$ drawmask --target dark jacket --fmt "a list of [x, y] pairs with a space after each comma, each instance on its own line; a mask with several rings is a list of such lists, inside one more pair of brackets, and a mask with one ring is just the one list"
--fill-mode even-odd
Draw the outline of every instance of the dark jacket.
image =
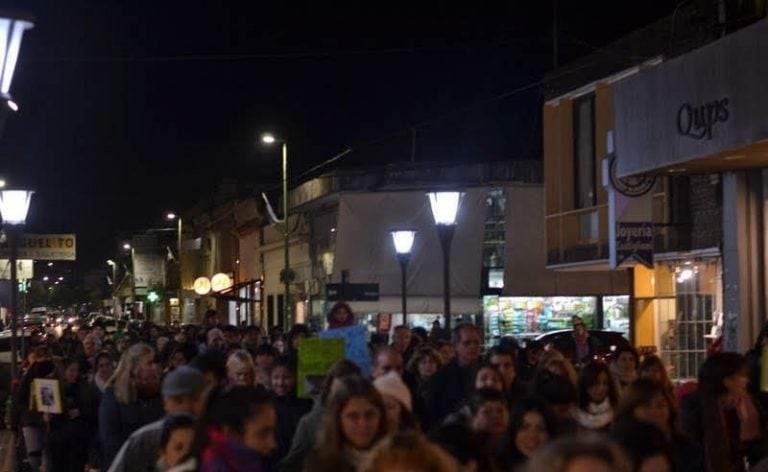
[[309, 399], [298, 398], [294, 395], [290, 396], [284, 397], [273, 396], [273, 402], [277, 416], [277, 422], [275, 435], [278, 448], [270, 459], [276, 462], [280, 461], [289, 452], [294, 434], [301, 419], [303, 417], [312, 410], [313, 402]]
[[302, 472], [305, 460], [311, 453], [315, 446], [317, 433], [321, 427], [325, 409], [318, 401], [311, 411], [303, 417], [302, 417], [297, 426], [289, 451], [280, 463], [279, 468], [280, 472]]
[[[723, 410], [725, 425], [724, 436], [718, 442], [718, 449], [717, 453], [722, 454], [730, 465], [730, 472], [737, 472], [744, 471], [744, 458], [753, 466], [768, 454], [767, 417], [759, 402], [753, 396], [753, 402], [760, 416], [761, 438], [744, 443], [740, 439], [740, 429], [738, 417], [735, 411], [729, 410]], [[682, 397], [680, 420], [683, 431], [703, 452], [705, 466], [707, 471], [715, 471], [717, 467], [713, 468], [713, 459], [705, 441], [705, 414], [708, 418], [721, 413], [705, 409], [704, 396], [700, 390]]]
[[585, 356], [580, 358], [578, 354], [576, 341], [574, 337], [570, 336], [563, 344], [563, 353], [572, 363], [576, 367], [582, 366], [590, 362], [594, 357], [597, 352], [598, 343], [595, 337], [588, 336], [586, 340], [587, 346], [587, 352]]
[[429, 379], [426, 386], [425, 395], [427, 428], [439, 425], [450, 414], [460, 409], [468, 398], [472, 390], [472, 383], [476, 370], [476, 366], [461, 366], [455, 358], [454, 360], [444, 366]]
[[[62, 398], [64, 413], [51, 415], [47, 444], [50, 461], [49, 472], [83, 470], [88, 458], [89, 448], [91, 437], [96, 428], [96, 413], [93, 409], [93, 403], [90, 386], [87, 382], [81, 380], [75, 384], [65, 385], [62, 389]], [[74, 414], [76, 410], [76, 416], [71, 417], [70, 413]]]
[[160, 396], [148, 399], [140, 399], [131, 404], [120, 403], [115, 397], [113, 389], [109, 386], [103, 395], [99, 409], [99, 433], [103, 450], [104, 463], [102, 464], [104, 468], [109, 466], [125, 440], [129, 437], [131, 433], [140, 427], [160, 419], [164, 414], [162, 400]]

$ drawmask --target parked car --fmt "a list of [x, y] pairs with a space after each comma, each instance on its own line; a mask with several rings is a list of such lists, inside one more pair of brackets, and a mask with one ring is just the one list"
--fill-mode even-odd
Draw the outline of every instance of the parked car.
[[[0, 365], [5, 364], [10, 364], [11, 360], [11, 330], [0, 331]], [[29, 339], [32, 335], [31, 330], [26, 330], [22, 331], [17, 331], [17, 346], [19, 350], [17, 359], [20, 363], [27, 353], [21, 351], [23, 345], [26, 351], [29, 347]], [[22, 335], [26, 339], [22, 344]], [[2, 383], [3, 387], [6, 383]]]
[[[588, 330], [590, 337], [597, 341], [597, 347], [595, 357], [604, 360], [609, 360], [614, 352], [617, 348], [630, 345], [629, 341], [625, 338], [622, 332], [614, 331]], [[573, 335], [573, 330], [566, 329], [549, 332], [534, 338], [546, 347], [550, 347], [556, 349], [561, 352], [567, 357], [572, 357], [573, 353], [570, 348], [571, 345], [570, 340]]]

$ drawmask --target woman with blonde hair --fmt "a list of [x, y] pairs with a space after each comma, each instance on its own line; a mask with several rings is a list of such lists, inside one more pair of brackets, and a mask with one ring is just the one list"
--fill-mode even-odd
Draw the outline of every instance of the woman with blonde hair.
[[239, 349], [232, 352], [229, 356], [226, 365], [229, 386], [254, 386], [256, 382], [256, 368], [254, 364], [253, 359], [249, 352], [243, 349]]
[[147, 344], [140, 343], [132, 346], [124, 352], [115, 372], [108, 382], [99, 409], [99, 433], [103, 450], [105, 464], [110, 464], [126, 439], [138, 428], [159, 419], [163, 416], [163, 403], [160, 394], [160, 369], [156, 360], [155, 351]]

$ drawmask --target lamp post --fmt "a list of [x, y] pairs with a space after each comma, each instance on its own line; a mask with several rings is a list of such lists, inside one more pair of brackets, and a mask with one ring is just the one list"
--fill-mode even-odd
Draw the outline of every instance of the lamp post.
[[402, 304], [403, 324], [407, 326], [407, 269], [416, 232], [412, 230], [394, 230], [390, 232], [392, 237], [397, 257], [401, 270], [401, 292]]
[[10, 92], [10, 88], [18, 59], [23, 35], [24, 31], [33, 27], [33, 23], [26, 19], [15, 17], [0, 16], [0, 98], [5, 104], [0, 113], [0, 135], [2, 132], [2, 128], [9, 111], [16, 112], [19, 108], [18, 104], [12, 99]]
[[25, 223], [33, 191], [24, 190], [0, 190], [0, 211], [8, 238], [10, 253], [11, 276], [10, 305], [11, 337], [11, 371], [14, 379], [16, 375], [18, 351], [17, 344], [17, 292], [18, 288], [17, 273], [18, 245], [18, 231]]
[[113, 292], [114, 292], [116, 283], [116, 273], [117, 269], [116, 264], [113, 260], [109, 259], [106, 261], [107, 265], [108, 265], [112, 267], [112, 282], [111, 284], [113, 288]]
[[[183, 300], [182, 281], [182, 239], [183, 221], [181, 216], [173, 212], [168, 212], [166, 215], [166, 219], [170, 221], [177, 220], [177, 226], [176, 230], [177, 234], [177, 248], [178, 286], [177, 296], [179, 304], [177, 308], [178, 312], [176, 316], [182, 317], [181, 311], [184, 304]], [[173, 307], [171, 307], [171, 318], [172, 320], [174, 315], [173, 311]]]
[[288, 188], [288, 168], [287, 145], [286, 140], [278, 140], [273, 134], [264, 134], [261, 139], [263, 143], [269, 145], [278, 142], [282, 143], [282, 182], [283, 224], [284, 254], [284, 269], [281, 277], [284, 284], [284, 331], [289, 330], [292, 323], [292, 305], [290, 301], [290, 284], [292, 277], [290, 269], [289, 248], [289, 229], [288, 225], [289, 221]]
[[433, 192], [426, 194], [428, 195], [435, 224], [441, 244], [443, 255], [443, 288], [445, 328], [449, 331], [451, 330], [450, 285], [450, 252], [451, 242], [455, 231], [457, 214], [462, 194], [461, 192]]

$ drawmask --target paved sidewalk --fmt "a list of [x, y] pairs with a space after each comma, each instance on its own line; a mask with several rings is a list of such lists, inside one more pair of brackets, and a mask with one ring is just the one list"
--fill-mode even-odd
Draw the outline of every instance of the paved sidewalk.
[[15, 447], [14, 434], [8, 430], [0, 430], [0, 472], [10, 472], [14, 470], [14, 463]]

